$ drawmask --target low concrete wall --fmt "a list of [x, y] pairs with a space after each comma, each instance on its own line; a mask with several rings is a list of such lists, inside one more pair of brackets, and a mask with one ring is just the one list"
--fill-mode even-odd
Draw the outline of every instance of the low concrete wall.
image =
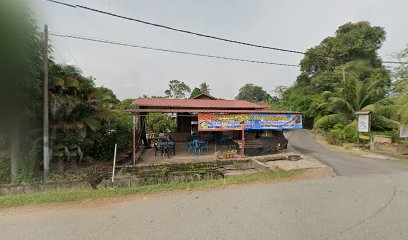
[[262, 156], [247, 157], [251, 160], [256, 160], [262, 162], [275, 161], [284, 160], [295, 161], [300, 160], [303, 158], [298, 154], [291, 153], [285, 154], [273, 154]]
[[91, 189], [91, 186], [89, 182], [79, 181], [72, 181], [68, 182], [51, 182], [43, 183], [21, 184], [0, 184], [0, 196], [10, 195], [15, 194], [24, 194], [37, 192], [48, 191], [54, 191], [70, 189]]
[[219, 179], [224, 177], [222, 173], [215, 170], [208, 171], [200, 170], [195, 171], [183, 172], [171, 172], [159, 174], [154, 174], [143, 176], [128, 176], [130, 177], [123, 176], [116, 178], [113, 183], [110, 179], [106, 179], [101, 182], [97, 187], [98, 189], [116, 187], [128, 187], [143, 186], [162, 183], [170, 183], [187, 182], [204, 180]]
[[376, 143], [391, 144], [392, 142], [392, 137], [380, 135], [374, 135], [373, 138], [373, 142]]
[[[243, 159], [239, 158], [235, 159], [226, 159], [208, 162], [178, 163], [154, 164], [156, 165], [118, 167], [114, 183], [112, 184], [109, 173], [105, 173], [98, 175], [98, 179], [94, 179], [92, 184], [97, 188], [124, 187], [140, 186], [153, 184], [175, 182], [185, 182], [223, 178], [226, 167], [229, 166], [228, 169], [235, 166], [236, 170], [242, 170], [245, 164], [250, 165], [252, 169], [264, 171], [270, 169], [264, 162], [280, 160], [298, 160], [302, 158], [299, 155], [290, 153], [284, 153], [286, 154], [251, 157]], [[91, 182], [77, 180], [79, 181], [59, 182], [53, 182], [26, 184], [6, 184], [0, 185], [0, 196], [16, 194], [23, 194], [46, 191], [54, 191], [72, 189], [92, 189]]]

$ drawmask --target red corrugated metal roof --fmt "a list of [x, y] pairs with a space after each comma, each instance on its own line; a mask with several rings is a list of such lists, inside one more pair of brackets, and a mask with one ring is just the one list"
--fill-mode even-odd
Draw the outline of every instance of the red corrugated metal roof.
[[179, 99], [157, 98], [139, 98], [133, 101], [132, 105], [136, 106], [145, 107], [151, 107], [186, 108], [199, 108], [222, 109], [264, 109], [265, 106], [250, 102], [241, 100], [218, 100], [220, 99], [215, 100], [201, 99]]
[[271, 114], [301, 114], [301, 112], [278, 111], [274, 110], [244, 110], [220, 109], [129, 109], [128, 112], [135, 113], [243, 113], [241, 114], [250, 113]]

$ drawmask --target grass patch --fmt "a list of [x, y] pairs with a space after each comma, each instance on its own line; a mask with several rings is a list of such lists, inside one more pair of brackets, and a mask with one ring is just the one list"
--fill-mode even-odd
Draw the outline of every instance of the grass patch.
[[396, 158], [396, 160], [400, 162], [404, 162], [408, 163], [408, 158]]
[[84, 200], [90, 200], [100, 198], [107, 198], [123, 196], [147, 194], [180, 190], [201, 189], [205, 189], [236, 184], [267, 181], [283, 178], [285, 178], [304, 172], [301, 170], [293, 170], [291, 171], [269, 171], [242, 175], [232, 176], [227, 178], [214, 180], [173, 183], [159, 184], [126, 188], [105, 189], [93, 190], [89, 189], [77, 190], [49, 191], [30, 194], [10, 195], [11, 196], [0, 197], [0, 208], [18, 207], [18, 206], [68, 202]]

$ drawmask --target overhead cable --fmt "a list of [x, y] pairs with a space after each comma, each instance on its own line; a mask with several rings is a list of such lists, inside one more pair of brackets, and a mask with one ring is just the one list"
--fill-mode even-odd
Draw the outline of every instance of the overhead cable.
[[75, 39], [83, 40], [101, 43], [114, 45], [130, 47], [151, 50], [165, 52], [181, 54], [188, 55], [219, 59], [235, 61], [246, 62], [261, 64], [276, 65], [280, 66], [299, 67], [299, 65], [293, 64], [281, 63], [265, 61], [252, 60], [246, 59], [227, 57], [212, 55], [206, 54], [175, 50], [160, 48], [144, 46], [134, 44], [115, 41], [109, 40], [100, 39], [84, 36], [75, 35], [69, 34], [54, 33], [50, 33], [49, 35], [59, 37]]

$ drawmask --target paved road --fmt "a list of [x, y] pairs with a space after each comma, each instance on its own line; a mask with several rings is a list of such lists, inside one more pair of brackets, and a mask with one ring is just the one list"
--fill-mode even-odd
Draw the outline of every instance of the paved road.
[[375, 158], [367, 158], [329, 150], [318, 143], [314, 139], [314, 135], [310, 130], [301, 130], [290, 132], [288, 137], [289, 141], [289, 148], [293, 148], [294, 150], [305, 154], [309, 154], [333, 168], [337, 175], [357, 175], [364, 174], [387, 173], [392, 173], [400, 171], [408, 171], [408, 164], [396, 161], [393, 161]]
[[[96, 207], [78, 207], [35, 210], [27, 212], [0, 211], [0, 225], [1, 239], [122, 239], [270, 239], [408, 239], [408, 173], [395, 168], [390, 162], [385, 162], [372, 164], [373, 159], [356, 159], [359, 163], [355, 165], [360, 171], [350, 171], [350, 163], [342, 165], [340, 161], [352, 161], [353, 157], [332, 152], [327, 156], [323, 156], [324, 152], [313, 148], [310, 153], [318, 157], [327, 157], [326, 162], [336, 167], [343, 176], [299, 182], [293, 182], [230, 187], [224, 189], [176, 193], [163, 196], [157, 195], [125, 202]], [[309, 139], [307, 132], [299, 132], [298, 139], [305, 137], [309, 144], [314, 145], [313, 138]], [[294, 143], [297, 149], [304, 147]]]

